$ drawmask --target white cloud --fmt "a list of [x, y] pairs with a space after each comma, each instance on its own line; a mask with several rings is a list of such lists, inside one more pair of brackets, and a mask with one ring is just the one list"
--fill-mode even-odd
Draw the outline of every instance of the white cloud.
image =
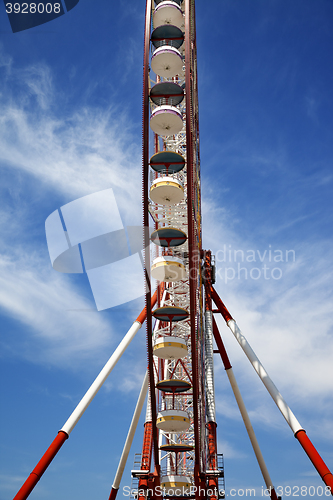
[[23, 77], [25, 82], [28, 87], [30, 93], [35, 96], [39, 105], [42, 110], [47, 110], [52, 102], [52, 77], [51, 72], [49, 68], [40, 64], [38, 65], [34, 65], [26, 68], [23, 73]]
[[219, 440], [217, 448], [219, 449], [217, 450], [223, 450], [223, 455], [225, 459], [246, 459], [249, 457], [244, 452], [238, 449], [225, 440]]
[[[140, 145], [132, 135], [127, 118], [120, 108], [115, 106], [108, 109], [93, 108], [83, 104], [80, 109], [66, 113], [62, 112], [66, 99], [52, 83], [52, 75], [48, 67], [41, 64], [13, 71], [4, 79], [6, 94], [0, 95], [0, 162], [12, 169], [29, 174], [58, 192], [66, 196], [69, 200], [110, 187], [114, 188], [121, 213], [128, 223], [141, 223], [140, 197], [141, 169]], [[16, 92], [10, 89], [15, 84]]]
[[10, 74], [12, 66], [12, 58], [6, 54], [4, 52], [3, 45], [4, 44], [0, 43], [0, 69], [5, 69], [5, 78]]
[[[84, 309], [92, 309], [92, 302], [87, 299], [72, 286], [68, 278], [52, 271], [41, 259], [34, 255], [23, 255], [2, 256], [0, 260], [0, 306], [5, 314], [16, 319], [25, 325], [24, 334], [26, 338], [20, 345], [20, 354], [35, 362], [59, 365], [74, 366], [80, 361], [88, 358], [92, 359], [100, 354], [106, 345], [110, 345], [110, 324], [95, 312], [84, 312]], [[76, 308], [80, 311], [69, 311]]]
[[[0, 244], [2, 250], [0, 306], [5, 315], [15, 318], [27, 327], [26, 336], [29, 341], [23, 354], [36, 362], [44, 362], [67, 366], [98, 355], [118, 337], [112, 333], [109, 319], [96, 313], [87, 278], [86, 292], [78, 289], [75, 276], [64, 276], [54, 271], [44, 257], [47, 251], [45, 241], [43, 249], [35, 238], [36, 229], [31, 222], [36, 216], [37, 203], [45, 204], [44, 192], [48, 193], [48, 206], [52, 206], [50, 198], [55, 197], [54, 210], [59, 208], [59, 200], [69, 202], [87, 194], [113, 187], [116, 199], [124, 225], [141, 224], [141, 169], [140, 146], [133, 136], [127, 119], [120, 106], [107, 109], [93, 108], [82, 103], [82, 108], [67, 112], [66, 99], [61, 90], [55, 87], [51, 69], [42, 63], [21, 68], [16, 67], [0, 46], [0, 68], [2, 72], [3, 92], [0, 96], [0, 164], [5, 174], [2, 186], [6, 192], [2, 200], [0, 219], [2, 228]], [[34, 353], [31, 345], [38, 348]]]
[[16, 491], [16, 489], [20, 487], [22, 483], [26, 480], [26, 476], [13, 475], [1, 474], [0, 477], [2, 488], [5, 490]]

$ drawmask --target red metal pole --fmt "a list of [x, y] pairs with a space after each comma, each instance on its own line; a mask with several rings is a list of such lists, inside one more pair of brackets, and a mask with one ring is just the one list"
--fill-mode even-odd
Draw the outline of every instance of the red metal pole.
[[119, 490], [112, 487], [111, 492], [109, 498], [109, 500], [115, 500], [116, 497]]
[[[152, 452], [153, 444], [153, 437], [152, 422], [146, 422], [144, 428], [144, 435], [142, 451], [141, 466], [141, 470], [146, 470], [150, 471], [151, 465]], [[141, 477], [139, 480], [139, 485], [138, 490], [145, 491], [148, 487], [148, 474], [147, 477]], [[138, 500], [146, 500], [145, 495], [138, 495]]]
[[306, 434], [305, 430], [299, 430], [295, 435], [301, 445], [308, 456], [324, 482], [330, 489], [331, 494], [333, 495], [333, 476], [332, 474], [324, 462], [314, 446]]
[[232, 367], [228, 356], [226, 351], [220, 334], [214, 317], [213, 318], [213, 332], [215, 340], [217, 346], [224, 366], [225, 370], [231, 369]]
[[[137, 318], [136, 321], [140, 323], [142, 325], [146, 319], [147, 315], [146, 306], [141, 312]], [[156, 291], [155, 291], [151, 299], [151, 307], [153, 308], [155, 305], [157, 301], [158, 296], [158, 292]]]
[[68, 434], [60, 430], [57, 436], [52, 443], [36, 466], [27, 479], [18, 492], [15, 496], [13, 500], [25, 500], [29, 495], [34, 488], [49, 465], [52, 461], [55, 456], [58, 452], [63, 444], [68, 438]]
[[219, 311], [222, 315], [226, 322], [227, 324], [229, 320], [233, 319], [231, 315], [222, 301], [217, 293], [213, 287], [211, 287], [211, 291], [212, 297]]
[[157, 438], [157, 428], [156, 424], [157, 416], [156, 408], [155, 385], [153, 367], [152, 324], [151, 299], [150, 262], [150, 240], [148, 228], [149, 228], [149, 196], [148, 192], [149, 188], [149, 61], [151, 22], [152, 0], [146, 0], [145, 28], [144, 47], [143, 76], [143, 123], [142, 152], [143, 174], [143, 216], [144, 238], [144, 255], [146, 283], [147, 333], [148, 368], [151, 406], [152, 420], [152, 432], [154, 460], [156, 467], [159, 463], [159, 458]]
[[[208, 455], [207, 460], [208, 470], [217, 471], [217, 435], [216, 431], [217, 425], [215, 421], [208, 421], [206, 425], [207, 431], [207, 435]], [[211, 251], [206, 251], [205, 256], [205, 274], [204, 278], [205, 282], [205, 315], [207, 311], [211, 314], [212, 320], [214, 319], [212, 315], [212, 302], [211, 291], [212, 281], [211, 258]], [[208, 484], [209, 500], [218, 500], [218, 477], [214, 476], [208, 476]]]
[[[216, 422], [208, 422], [206, 425], [207, 429], [208, 449], [208, 454], [207, 461], [209, 470], [217, 471], [217, 462], [216, 429], [217, 425]], [[210, 500], [218, 500], [218, 478], [214, 476], [215, 477], [208, 477], [208, 490], [211, 490], [212, 492], [209, 497]]]

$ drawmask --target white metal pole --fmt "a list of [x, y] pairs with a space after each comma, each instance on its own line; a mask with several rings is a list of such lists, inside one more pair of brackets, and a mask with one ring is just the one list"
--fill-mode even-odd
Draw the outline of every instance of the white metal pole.
[[159, 430], [159, 436], [158, 440], [159, 450], [159, 463], [161, 464], [162, 457], [162, 453], [161, 446], [163, 442], [163, 434], [161, 430]]
[[141, 389], [137, 403], [130, 426], [126, 440], [115, 477], [113, 483], [112, 488], [118, 490], [120, 485], [121, 480], [130, 450], [137, 426], [139, 420], [146, 396], [148, 388], [148, 372], [146, 372]]
[[205, 313], [205, 373], [206, 395], [206, 412], [207, 422], [216, 422], [215, 400], [214, 379], [214, 372], [213, 349], [213, 344], [212, 321], [212, 311], [208, 310]]
[[244, 336], [236, 323], [234, 319], [230, 319], [227, 323], [230, 329], [239, 343], [252, 365], [264, 384], [273, 399], [292, 430], [294, 434], [303, 429], [293, 413], [285, 401], [266, 371]]
[[[150, 422], [152, 421], [152, 417], [151, 400], [149, 392], [148, 393], [147, 403], [146, 410], [146, 414], [145, 423]], [[157, 320], [154, 326], [153, 339], [154, 341], [155, 339], [155, 333], [159, 328], [160, 324], [160, 320]], [[160, 305], [160, 307], [163, 307], [166, 299], [167, 290], [164, 290], [163, 293]], [[155, 372], [154, 371], [154, 376], [156, 376]], [[150, 392], [150, 387], [149, 390]]]
[[81, 400], [64, 425], [61, 430], [69, 435], [72, 431], [95, 396], [123, 354], [130, 343], [131, 342], [142, 325], [139, 321], [135, 321], [110, 358], [104, 367], [88, 390]]
[[233, 372], [232, 368], [230, 368], [225, 370], [228, 377], [237, 403], [242, 417], [255, 454], [260, 468], [268, 490], [271, 491], [275, 488], [274, 487], [267, 468], [262, 454], [255, 434], [248, 414], [242, 397], [237, 383]]

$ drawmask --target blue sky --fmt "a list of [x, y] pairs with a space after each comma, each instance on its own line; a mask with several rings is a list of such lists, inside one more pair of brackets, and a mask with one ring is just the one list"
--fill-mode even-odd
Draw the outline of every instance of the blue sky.
[[[203, 223], [204, 245], [216, 254], [217, 268], [216, 288], [261, 361], [331, 470], [333, 466], [333, 377], [332, 262], [333, 106], [333, 3], [328, 0], [213, 0], [209, 3], [197, 0], [197, 28]], [[0, 249], [1, 377], [0, 500], [12, 498], [57, 433], [143, 307], [142, 299], [97, 313], [86, 275], [62, 275], [51, 268], [45, 237], [44, 221], [55, 209], [78, 198], [112, 186], [124, 225], [141, 224], [141, 128], [144, 1], [81, 0], [72, 11], [46, 25], [12, 35], [2, 4], [0, 20], [0, 156], [1, 176]], [[146, 367], [145, 332], [143, 328], [30, 497], [34, 499], [107, 498]], [[235, 374], [275, 486], [318, 486], [323, 484], [223, 321], [218, 320]], [[220, 361], [215, 359], [219, 452], [224, 453], [227, 493], [230, 488], [256, 488], [259, 497], [263, 482]], [[142, 434], [137, 433], [122, 484], [129, 485], [134, 453], [141, 451]]]

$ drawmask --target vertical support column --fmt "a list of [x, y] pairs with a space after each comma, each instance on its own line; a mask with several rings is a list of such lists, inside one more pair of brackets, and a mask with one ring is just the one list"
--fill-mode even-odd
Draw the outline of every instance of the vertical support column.
[[144, 244], [145, 277], [146, 287], [147, 329], [147, 341], [148, 363], [149, 380], [152, 420], [152, 431], [153, 447], [155, 467], [155, 474], [159, 477], [159, 458], [157, 438], [156, 416], [156, 406], [155, 389], [153, 367], [152, 328], [151, 295], [150, 266], [150, 248], [149, 225], [149, 199], [148, 195], [149, 181], [149, 57], [151, 24], [152, 0], [147, 0], [146, 5], [144, 48], [143, 81], [143, 127], [142, 131], [143, 135], [142, 140], [143, 182], [143, 214]]
[[[146, 413], [144, 428], [144, 433], [142, 449], [141, 464], [140, 468], [142, 471], [146, 471], [150, 472], [151, 466], [153, 444], [152, 423], [151, 402], [150, 393], [150, 387], [148, 393]], [[148, 474], [139, 478], [139, 485], [138, 487], [139, 491], [145, 492], [148, 487]], [[139, 495], [137, 500], [145, 500], [145, 495]]]
[[[206, 311], [205, 314], [205, 364], [206, 386], [206, 415], [207, 421], [206, 425], [207, 431], [207, 448], [208, 453], [207, 460], [208, 469], [212, 471], [217, 471], [217, 446], [216, 431], [215, 400], [214, 382], [213, 361], [212, 322], [212, 311]], [[210, 497], [211, 500], [217, 500], [218, 484], [218, 476], [209, 475], [208, 480], [208, 488], [214, 492]]]
[[[216, 421], [214, 378], [213, 342], [212, 313], [211, 284], [212, 286], [211, 255], [211, 251], [205, 251], [205, 273], [204, 277], [205, 285], [205, 374], [206, 410], [207, 446], [208, 450], [207, 463], [209, 471], [217, 471], [217, 443], [216, 430], [217, 426]], [[208, 475], [208, 491], [213, 492], [209, 497], [212, 500], [217, 500], [218, 496], [218, 476]]]
[[[216, 430], [217, 426], [216, 422], [211, 421], [206, 423], [207, 430], [207, 436], [208, 458], [207, 456], [208, 466], [209, 470], [214, 471], [218, 471], [217, 462], [217, 441]], [[209, 496], [210, 500], [218, 500], [218, 476], [213, 474], [208, 476], [208, 486]]]
[[[144, 430], [144, 434], [142, 452], [141, 466], [141, 470], [150, 471], [151, 465], [152, 454], [153, 438], [152, 431], [153, 433], [152, 425], [152, 421], [145, 421]], [[145, 491], [148, 487], [148, 473], [147, 476], [140, 477], [139, 482], [139, 491]], [[146, 500], [145, 495], [139, 495], [137, 500]]]
[[195, 244], [194, 221], [194, 157], [193, 128], [192, 91], [193, 87], [191, 61], [192, 46], [191, 45], [191, 0], [185, 0], [185, 82], [186, 94], [185, 98], [186, 104], [186, 145], [187, 167], [187, 204], [188, 226], [189, 266], [190, 321], [191, 335], [192, 385], [193, 383], [193, 405], [194, 427], [195, 455], [194, 480], [198, 492], [200, 484], [200, 475], [201, 471], [200, 456], [201, 447], [200, 436], [198, 402], [198, 393], [199, 387], [198, 372], [197, 341], [197, 297], [196, 295], [198, 264], [199, 255]]

